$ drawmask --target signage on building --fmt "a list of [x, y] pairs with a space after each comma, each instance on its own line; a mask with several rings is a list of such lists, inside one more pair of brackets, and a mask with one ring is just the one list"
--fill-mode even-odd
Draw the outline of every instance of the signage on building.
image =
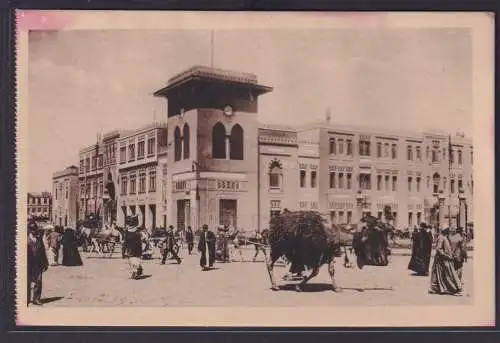
[[239, 188], [239, 181], [232, 181], [218, 180], [217, 183], [217, 188], [220, 189], [238, 190]]
[[330, 165], [329, 168], [330, 171], [347, 172], [353, 172], [353, 167], [347, 166], [342, 166]]

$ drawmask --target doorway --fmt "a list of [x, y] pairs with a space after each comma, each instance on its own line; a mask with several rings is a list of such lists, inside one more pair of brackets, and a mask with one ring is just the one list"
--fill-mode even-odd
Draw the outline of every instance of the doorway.
[[177, 229], [182, 230], [183, 230], [188, 226], [190, 226], [190, 201], [189, 199], [187, 200], [177, 200]]
[[229, 225], [237, 228], [237, 200], [231, 199], [220, 199], [219, 206], [220, 211], [219, 216], [219, 225]]

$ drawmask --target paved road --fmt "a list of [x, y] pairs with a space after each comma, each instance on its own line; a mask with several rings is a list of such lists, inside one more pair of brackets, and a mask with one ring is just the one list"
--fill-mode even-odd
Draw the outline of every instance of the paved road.
[[[472, 282], [472, 263], [466, 264], [464, 271], [465, 292], [463, 297], [432, 295], [428, 294], [429, 278], [412, 276], [410, 271], [406, 269], [409, 257], [398, 255], [391, 256], [391, 263], [389, 267], [367, 267], [363, 270], [345, 269], [341, 261], [337, 261], [337, 283], [343, 289], [342, 293], [332, 293], [326, 266], [322, 268], [319, 276], [313, 279], [303, 292], [297, 293], [280, 278], [286, 272], [284, 267], [275, 267], [275, 275], [283, 289], [277, 292], [270, 290], [270, 283], [262, 255], [257, 262], [237, 262], [215, 265], [215, 270], [202, 272], [199, 267], [199, 255], [189, 255], [183, 250], [180, 255], [183, 259], [182, 265], [178, 265], [173, 261], [167, 261], [167, 265], [160, 265], [159, 258], [144, 262], [144, 270], [147, 277], [141, 280], [128, 280], [127, 262], [116, 255], [114, 258], [101, 258], [84, 253], [84, 267], [51, 267], [44, 275], [44, 287], [43, 296], [46, 300], [45, 307], [92, 306], [274, 306], [352, 306], [383, 305], [387, 306], [472, 304], [473, 287]], [[249, 247], [244, 250], [247, 261], [251, 259], [254, 250]]]

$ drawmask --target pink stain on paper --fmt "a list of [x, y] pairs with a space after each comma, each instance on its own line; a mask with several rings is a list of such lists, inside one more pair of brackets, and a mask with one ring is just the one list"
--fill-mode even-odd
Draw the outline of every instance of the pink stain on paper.
[[68, 12], [58, 11], [33, 11], [18, 11], [16, 14], [18, 31], [37, 30], [60, 30], [65, 28], [70, 25], [74, 18], [74, 14]]

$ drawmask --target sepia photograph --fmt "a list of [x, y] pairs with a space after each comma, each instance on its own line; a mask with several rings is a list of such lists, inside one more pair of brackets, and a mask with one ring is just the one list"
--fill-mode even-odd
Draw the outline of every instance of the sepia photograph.
[[18, 16], [18, 134], [17, 321], [19, 325], [63, 325], [354, 326], [449, 326], [494, 325], [493, 94], [493, 19], [487, 13], [252, 13], [19, 11]]

